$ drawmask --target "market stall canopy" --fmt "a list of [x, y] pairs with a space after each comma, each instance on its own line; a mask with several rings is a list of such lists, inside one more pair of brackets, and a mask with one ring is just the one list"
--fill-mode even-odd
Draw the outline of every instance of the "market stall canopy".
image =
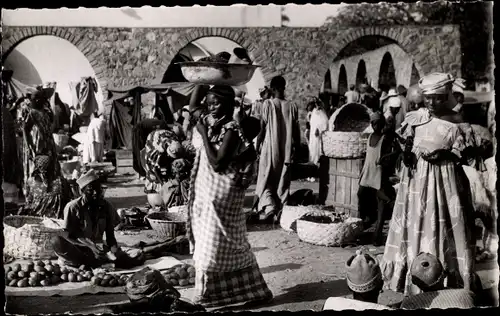
[[27, 96], [27, 95], [36, 91], [36, 88], [25, 84], [14, 78], [13, 77], [13, 70], [2, 70], [2, 81], [4, 89], [3, 93], [5, 93], [7, 100], [11, 100], [13, 102], [17, 100], [22, 97]]
[[131, 85], [119, 87], [112, 87], [108, 88], [108, 101], [112, 101], [132, 97], [137, 94], [140, 94], [150, 92], [154, 92], [158, 94], [169, 95], [177, 95], [185, 97], [189, 97], [193, 90], [196, 85], [188, 82], [174, 82], [172, 83], [168, 83], [145, 85]]

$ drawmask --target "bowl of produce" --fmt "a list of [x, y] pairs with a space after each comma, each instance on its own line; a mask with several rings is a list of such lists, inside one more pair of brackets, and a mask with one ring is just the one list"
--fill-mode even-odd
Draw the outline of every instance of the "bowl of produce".
[[187, 81], [197, 84], [223, 85], [236, 86], [244, 85], [250, 81], [256, 69], [260, 67], [260, 66], [248, 64], [232, 64], [220, 62], [199, 61], [197, 62], [185, 62], [177, 63], [180, 67], [183, 75]]
[[194, 286], [195, 282], [195, 274], [196, 272], [194, 266], [187, 264], [179, 264], [168, 269], [162, 272], [162, 276], [163, 275], [168, 284], [178, 287], [189, 287]]

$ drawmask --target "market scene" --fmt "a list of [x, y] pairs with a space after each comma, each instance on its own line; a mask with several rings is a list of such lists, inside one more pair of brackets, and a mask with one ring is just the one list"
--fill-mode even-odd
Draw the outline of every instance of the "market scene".
[[2, 174], [6, 314], [27, 314], [171, 312], [405, 310], [435, 308], [499, 307], [498, 216], [496, 189], [496, 138], [493, 42], [493, 2], [438, 2], [401, 3], [131, 8], [2, 10]]

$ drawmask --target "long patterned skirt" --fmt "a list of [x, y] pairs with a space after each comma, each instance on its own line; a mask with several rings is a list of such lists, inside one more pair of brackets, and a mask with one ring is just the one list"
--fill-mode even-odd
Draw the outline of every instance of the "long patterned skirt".
[[194, 253], [193, 257], [196, 269], [196, 280], [195, 284], [196, 302], [206, 307], [211, 307], [271, 299], [272, 294], [263, 278], [247, 238], [246, 223], [246, 218], [243, 212], [244, 190], [235, 185], [235, 174], [230, 172], [224, 173], [216, 173], [208, 161], [204, 149], [199, 149], [194, 165], [191, 180], [191, 189], [189, 195], [188, 235], [194, 246]]
[[473, 205], [470, 196], [470, 186], [462, 168], [450, 162], [444, 162], [440, 164], [431, 164], [420, 158], [418, 162], [415, 175], [410, 179], [406, 167], [402, 169], [402, 177], [397, 196], [381, 266], [386, 287], [394, 291], [403, 292], [407, 295], [419, 294], [420, 290], [411, 283], [411, 276], [410, 267], [413, 259], [421, 252], [431, 253], [439, 259], [448, 272], [447, 287], [470, 289], [473, 282], [475, 241], [474, 235], [471, 229], [474, 227]]

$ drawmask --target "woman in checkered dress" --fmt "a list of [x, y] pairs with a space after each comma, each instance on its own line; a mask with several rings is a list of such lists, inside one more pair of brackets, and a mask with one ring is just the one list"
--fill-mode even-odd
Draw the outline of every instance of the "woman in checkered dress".
[[198, 150], [192, 173], [189, 203], [188, 235], [194, 248], [193, 257], [196, 269], [196, 302], [206, 307], [212, 307], [259, 301], [266, 301], [272, 299], [272, 294], [263, 278], [247, 238], [246, 219], [242, 209], [246, 190], [248, 183], [244, 180], [246, 175], [242, 170], [256, 159], [249, 158], [248, 151], [254, 150], [251, 141], [246, 139], [238, 123], [232, 119], [235, 94], [233, 88], [226, 86], [215, 86], [209, 90], [206, 99], [209, 112], [206, 116], [202, 116], [196, 128], [204, 143]]

